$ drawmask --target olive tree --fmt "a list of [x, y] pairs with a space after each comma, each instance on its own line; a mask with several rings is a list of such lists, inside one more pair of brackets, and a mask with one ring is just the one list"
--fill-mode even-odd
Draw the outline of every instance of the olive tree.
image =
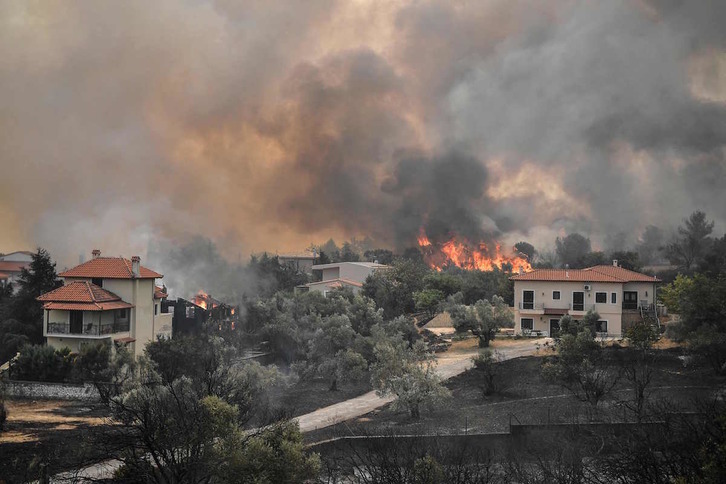
[[377, 344], [374, 350], [376, 360], [372, 366], [372, 384], [379, 396], [394, 395], [396, 398], [392, 405], [394, 409], [406, 409], [412, 418], [416, 419], [420, 417], [421, 407], [426, 406], [430, 408], [450, 397], [450, 391], [443, 386], [441, 377], [435, 371], [435, 358], [427, 349], [423, 341], [418, 341], [411, 348], [403, 341], [396, 341], [389, 339]]
[[481, 300], [470, 306], [459, 303], [460, 298], [454, 296], [449, 299], [448, 310], [455, 328], [458, 333], [469, 331], [479, 338], [479, 347], [488, 347], [490, 342], [501, 327], [511, 327], [515, 323], [512, 311], [502, 298], [495, 295], [490, 303], [487, 299]]

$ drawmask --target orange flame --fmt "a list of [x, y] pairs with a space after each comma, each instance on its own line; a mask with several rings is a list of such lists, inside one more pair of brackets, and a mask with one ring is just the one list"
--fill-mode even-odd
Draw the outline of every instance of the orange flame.
[[203, 308], [203, 309], [207, 309], [208, 307], [208, 301], [209, 295], [200, 289], [197, 294], [194, 297], [194, 304]]
[[525, 271], [533, 270], [527, 258], [516, 254], [513, 249], [511, 256], [501, 252], [501, 244], [497, 243], [492, 250], [486, 243], [472, 244], [464, 238], [453, 237], [445, 243], [434, 246], [422, 230], [421, 234], [418, 238], [419, 245], [422, 249], [426, 262], [433, 268], [440, 271], [446, 267], [453, 265], [468, 270], [492, 271], [496, 268], [501, 269], [508, 265], [514, 270], [521, 268]]

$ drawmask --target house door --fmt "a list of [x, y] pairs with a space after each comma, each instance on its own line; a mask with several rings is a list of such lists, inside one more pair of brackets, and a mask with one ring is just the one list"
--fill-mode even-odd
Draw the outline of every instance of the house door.
[[82, 334], [83, 330], [83, 311], [70, 311], [70, 334]]
[[623, 291], [623, 309], [637, 309], [638, 305], [638, 291]]
[[584, 309], [584, 292], [573, 292], [573, 298], [572, 309], [575, 311], [583, 311]]
[[550, 327], [549, 336], [552, 337], [558, 337], [559, 335], [560, 330], [559, 319], [550, 319]]

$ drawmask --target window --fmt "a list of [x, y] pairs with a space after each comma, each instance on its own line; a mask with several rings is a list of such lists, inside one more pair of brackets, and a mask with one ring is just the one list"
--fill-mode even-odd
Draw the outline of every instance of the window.
[[601, 304], [603, 304], [607, 302], [607, 293], [605, 292], [596, 292], [595, 297], [595, 302]]
[[573, 311], [584, 311], [584, 292], [579, 291], [577, 292], [573, 292], [572, 307]]
[[122, 309], [117, 310], [116, 315], [116, 321], [119, 322], [124, 322], [128, 321], [129, 317], [129, 310], [126, 308]]
[[522, 331], [528, 330], [531, 331], [533, 330], [533, 319], [531, 318], [521, 318], [521, 327]]
[[618, 293], [615, 292], [611, 293], [611, 304], [617, 304], [617, 294]]
[[607, 333], [608, 329], [608, 322], [605, 320], [598, 320], [596, 326], [596, 332], [601, 333]]
[[561, 299], [561, 295], [560, 291], [553, 291], [552, 299], [555, 300], [559, 300]]
[[101, 278], [92, 278], [92, 284], [97, 285], [95, 286], [103, 287], [103, 279]]
[[158, 304], [155, 304], [154, 307], [154, 315], [157, 315], [158, 313]]
[[522, 309], [534, 309], [534, 291], [530, 290], [526, 290], [524, 291], [523, 292], [523, 296]]

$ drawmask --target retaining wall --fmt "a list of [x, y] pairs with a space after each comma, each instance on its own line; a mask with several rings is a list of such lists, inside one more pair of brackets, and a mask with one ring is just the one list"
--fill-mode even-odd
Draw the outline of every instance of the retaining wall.
[[19, 381], [8, 380], [5, 385], [6, 393], [9, 397], [21, 398], [44, 399], [74, 400], [91, 401], [100, 401], [100, 396], [94, 385], [89, 383], [77, 384], [41, 382]]

